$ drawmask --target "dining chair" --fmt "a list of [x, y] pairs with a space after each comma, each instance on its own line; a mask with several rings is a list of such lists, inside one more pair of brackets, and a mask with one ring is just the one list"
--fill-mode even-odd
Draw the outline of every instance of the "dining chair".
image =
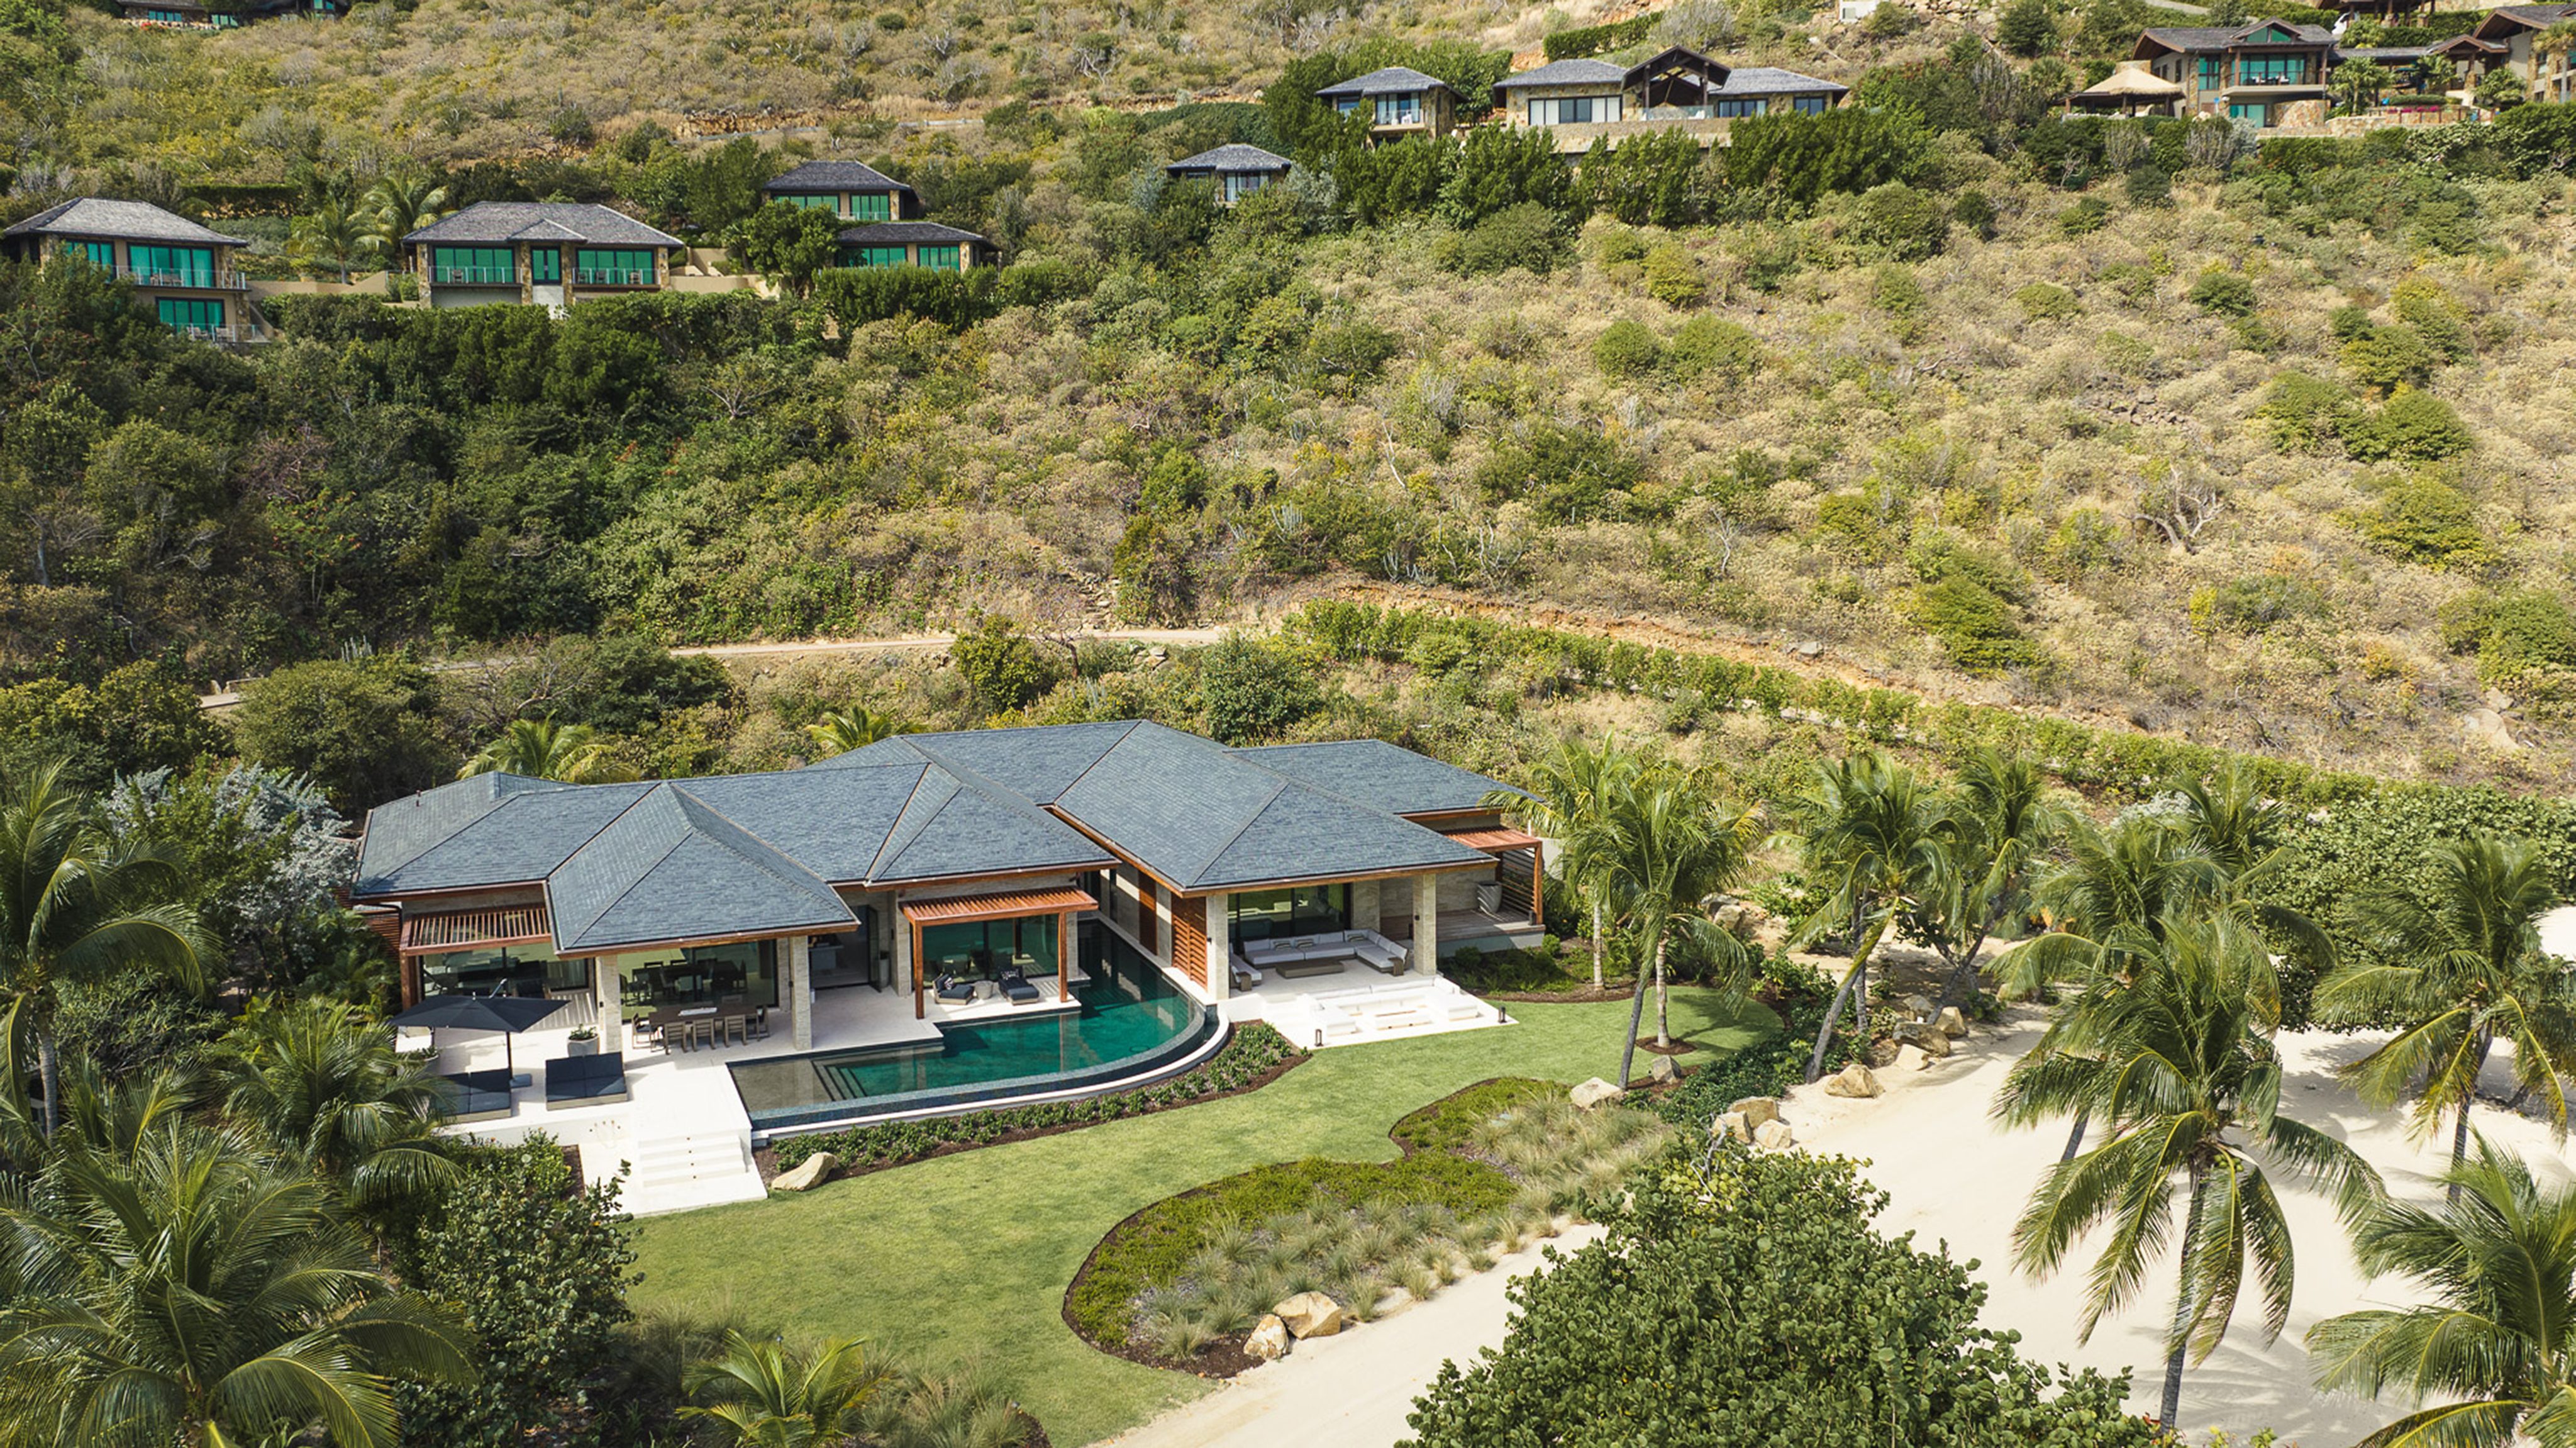
[[750, 1031], [751, 1038], [765, 1040], [770, 1036], [769, 1007], [762, 1006], [755, 1009], [751, 1018]]

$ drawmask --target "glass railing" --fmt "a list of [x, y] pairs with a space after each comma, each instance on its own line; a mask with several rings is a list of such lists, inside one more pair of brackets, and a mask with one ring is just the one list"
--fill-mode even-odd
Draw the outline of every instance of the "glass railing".
[[515, 268], [509, 267], [460, 266], [433, 267], [433, 283], [448, 285], [516, 285]]
[[574, 272], [576, 284], [584, 286], [650, 286], [655, 284], [656, 276], [653, 270], [620, 268], [600, 270], [584, 269]]

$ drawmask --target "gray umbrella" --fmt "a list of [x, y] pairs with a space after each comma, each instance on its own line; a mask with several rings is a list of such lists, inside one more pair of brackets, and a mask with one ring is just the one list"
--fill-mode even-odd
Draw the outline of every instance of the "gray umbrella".
[[515, 1076], [514, 1061], [509, 1038], [564, 1009], [565, 1001], [540, 998], [443, 994], [434, 996], [390, 1019], [390, 1025], [433, 1029], [443, 1028], [497, 1032], [505, 1034], [505, 1065]]

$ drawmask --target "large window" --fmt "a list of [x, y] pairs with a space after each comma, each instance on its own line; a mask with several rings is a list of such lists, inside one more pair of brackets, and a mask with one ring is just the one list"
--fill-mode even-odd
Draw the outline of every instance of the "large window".
[[2206, 89], [2214, 89], [2223, 85], [2224, 57], [2216, 55], [2206, 55], [2197, 58], [2197, 76], [2199, 87]]
[[538, 945], [457, 951], [420, 957], [421, 984], [424, 994], [459, 994], [537, 996], [549, 991], [579, 990], [589, 986], [591, 961], [586, 958], [560, 959]]
[[1350, 929], [1350, 885], [1331, 884], [1232, 894], [1229, 899], [1229, 926], [1231, 937], [1237, 941], [1292, 937]]
[[602, 249], [582, 248], [576, 252], [577, 283], [589, 286], [653, 286], [658, 281], [655, 253], [650, 250]]
[[900, 246], [880, 247], [849, 247], [841, 250], [840, 264], [845, 267], [867, 268], [880, 267], [898, 267], [908, 264], [907, 248]]
[[2232, 103], [2227, 110], [2231, 119], [2245, 121], [2258, 128], [2268, 127], [2270, 107], [2263, 103]]
[[1058, 973], [1059, 916], [1047, 915], [924, 927], [921, 939], [923, 980], [931, 981], [946, 973], [963, 980], [990, 980], [1006, 968], [1016, 968], [1025, 978], [1052, 977]]
[[1831, 107], [1830, 98], [1818, 96], [1801, 96], [1793, 99], [1792, 105], [1796, 112], [1803, 115], [1816, 116], [1825, 114]]
[[431, 258], [433, 284], [458, 285], [516, 285], [517, 277], [514, 255], [510, 249], [503, 247], [462, 247], [434, 246]]
[[793, 194], [781, 198], [794, 208], [803, 209], [829, 208], [838, 210], [838, 197], [831, 194]]
[[105, 241], [67, 241], [59, 244], [61, 252], [66, 255], [80, 257], [104, 269], [112, 271], [115, 267], [114, 243]]
[[1364, 99], [1356, 97], [1342, 97], [1336, 99], [1335, 108], [1338, 114], [1348, 115], [1360, 112], [1366, 103]]
[[531, 282], [539, 284], [559, 284], [562, 279], [562, 252], [557, 249], [549, 247], [531, 249], [529, 256]]
[[2307, 59], [2299, 56], [2268, 55], [2243, 57], [2238, 64], [2239, 84], [2264, 85], [2293, 85], [2306, 83]]
[[658, 1008], [697, 1005], [776, 1007], [779, 1003], [776, 965], [778, 942], [765, 940], [661, 952], [620, 965], [621, 1013], [630, 1020]]
[[180, 331], [194, 333], [212, 333], [225, 327], [224, 303], [216, 299], [159, 298], [155, 301], [159, 321]]
[[1231, 204], [1260, 190], [1270, 178], [1265, 173], [1227, 173], [1221, 177], [1223, 199], [1227, 204]]
[[1718, 118], [1740, 118], [1763, 114], [1767, 107], [1767, 101], [1759, 98], [1716, 99], [1711, 108], [1711, 113]]
[[1424, 123], [1422, 97], [1418, 92], [1377, 97], [1375, 108], [1375, 124], [1380, 126], [1419, 125]]
[[926, 246], [917, 247], [918, 265], [929, 269], [954, 271], [961, 270], [962, 249], [960, 245]]
[[1534, 99], [1529, 104], [1529, 121], [1532, 126], [1548, 126], [1620, 121], [1623, 113], [1623, 98], [1619, 96], [1600, 97], [1565, 97]]
[[852, 219], [862, 221], [884, 221], [893, 219], [893, 195], [882, 192], [851, 193], [847, 199], [848, 205], [844, 214]]
[[214, 286], [214, 254], [211, 249], [129, 245], [131, 265], [138, 280], [164, 285], [206, 287]]

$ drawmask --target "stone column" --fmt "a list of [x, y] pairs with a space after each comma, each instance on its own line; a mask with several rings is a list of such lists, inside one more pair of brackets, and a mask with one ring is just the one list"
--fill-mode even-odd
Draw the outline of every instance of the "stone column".
[[[907, 920], [895, 919], [893, 927], [894, 941], [894, 984], [896, 989], [912, 993], [915, 998], [917, 1018], [923, 1016], [920, 985], [915, 976], [914, 940], [918, 930]], [[889, 895], [889, 917], [897, 914], [899, 909]]]
[[1205, 933], [1208, 964], [1208, 986], [1212, 999], [1223, 1002], [1231, 996], [1230, 894], [1218, 893], [1204, 898], [1206, 928]]
[[1423, 976], [1435, 976], [1438, 972], [1438, 907], [1440, 875], [1432, 872], [1414, 877], [1414, 928], [1410, 964], [1414, 973]]
[[813, 1048], [812, 1018], [814, 995], [811, 978], [808, 938], [802, 935], [788, 937], [786, 943], [782, 1000], [790, 1007], [792, 1042], [797, 1051], [807, 1051]]
[[598, 1020], [597, 1025], [599, 1048], [602, 1053], [622, 1051], [622, 1004], [619, 974], [613, 957], [601, 956], [591, 960], [592, 988]]

